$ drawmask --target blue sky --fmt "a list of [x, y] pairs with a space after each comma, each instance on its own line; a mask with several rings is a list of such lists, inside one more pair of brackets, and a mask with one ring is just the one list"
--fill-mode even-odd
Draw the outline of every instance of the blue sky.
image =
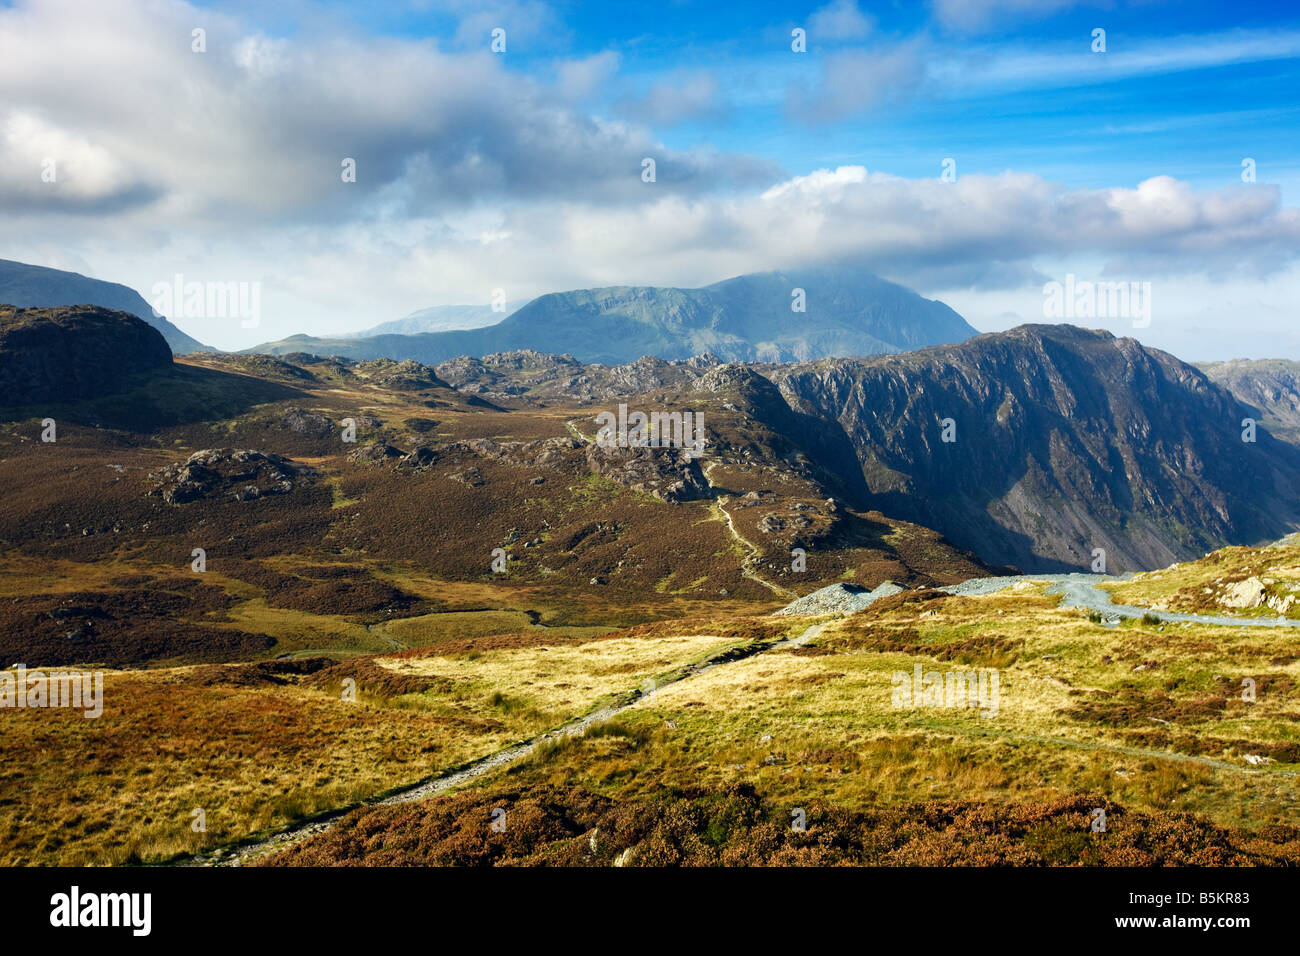
[[[621, 83], [591, 100], [591, 108], [617, 115], [626, 88], [646, 90], [697, 71], [714, 75], [718, 84], [717, 107], [704, 116], [658, 126], [663, 143], [677, 149], [707, 148], [766, 156], [793, 173], [854, 162], [909, 178], [933, 175], [941, 157], [954, 157], [963, 171], [995, 173], [1008, 168], [1032, 170], [1071, 186], [1102, 187], [1167, 174], [1205, 187], [1238, 180], [1242, 157], [1254, 156], [1275, 182], [1295, 183], [1300, 157], [1300, 4], [1177, 2], [1078, 4], [969, 4], [990, 11], [973, 25], [945, 22], [930, 4], [912, 2], [852, 4], [869, 24], [862, 36], [811, 35], [805, 56], [791, 55], [790, 30], [808, 24], [825, 3], [750, 2], [742, 9], [714, 2], [631, 1], [620, 3], [556, 3], [529, 17], [517, 38], [508, 9], [493, 19], [509, 32], [504, 68], [529, 76], [551, 77], [557, 60], [617, 53]], [[928, 49], [997, 66], [997, 78], [972, 67], [973, 85], [936, 83], [894, 102], [852, 112], [833, 122], [802, 119], [785, 102], [790, 84], [816, 86], [827, 57], [858, 50], [883, 56], [912, 42], [925, 42]], [[325, 10], [361, 31], [436, 42], [451, 49], [467, 49], [490, 38], [458, 36], [456, 8], [420, 3], [291, 6], [264, 24], [280, 37], [310, 31]], [[1014, 63], [1041, 59], [1070, 70], [1058, 78], [1039, 71], [1018, 75]], [[1106, 29], [1107, 54], [1092, 53], [1092, 29]]]
[[[0, 5], [0, 190], [11, 213], [0, 226], [0, 254], [126, 282], [142, 291], [179, 273], [201, 280], [260, 282], [266, 312], [254, 329], [218, 316], [176, 316], [177, 323], [201, 339], [232, 348], [299, 331], [334, 335], [432, 305], [485, 301], [500, 287], [511, 300], [586, 285], [637, 283], [697, 285], [741, 273], [845, 258], [950, 303], [982, 330], [1043, 319], [1043, 283], [1072, 275], [1153, 283], [1154, 322], [1137, 330], [1125, 319], [1095, 322], [1191, 358], [1300, 354], [1300, 213], [1300, 13], [1284, 4], [955, 0], [909, 3], [565, 3], [447, 0], [371, 4], [74, 0], [23, 0]], [[30, 169], [56, 153], [64, 159], [58, 184], [34, 184]], [[358, 181], [341, 188], [337, 172], [341, 157], [357, 159]], [[193, 28], [207, 30], [203, 56], [188, 49]], [[493, 27], [506, 30], [506, 53], [489, 51]], [[654, 185], [639, 178], [645, 156], [659, 163]], [[807, 53], [791, 51], [793, 28], [807, 31]], [[955, 162], [956, 182], [939, 181], [944, 159]], [[1243, 159], [1255, 160], [1256, 182], [1242, 182]], [[1094, 29], [1105, 29], [1106, 52], [1092, 51]], [[78, 64], [49, 76], [49, 63]]]

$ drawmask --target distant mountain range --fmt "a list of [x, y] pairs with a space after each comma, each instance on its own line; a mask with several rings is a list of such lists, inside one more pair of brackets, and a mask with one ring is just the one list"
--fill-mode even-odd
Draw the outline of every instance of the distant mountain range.
[[568, 354], [587, 363], [620, 364], [648, 355], [677, 360], [708, 352], [726, 361], [800, 362], [823, 357], [877, 355], [966, 340], [978, 332], [950, 307], [870, 274], [846, 268], [822, 268], [746, 275], [697, 289], [621, 286], [547, 294], [533, 300], [495, 325], [467, 330], [327, 339], [301, 335], [263, 344], [245, 351], [281, 355], [300, 352], [360, 359], [388, 358], [433, 364], [464, 355], [476, 356], [521, 349]]
[[394, 334], [405, 335], [474, 329], [496, 324], [515, 312], [527, 302], [522, 300], [504, 304], [504, 311], [496, 311], [489, 305], [453, 305], [432, 307], [416, 311], [403, 318], [380, 323], [368, 329], [341, 337], [352, 339]]
[[1272, 431], [1291, 440], [1300, 442], [1300, 362], [1280, 359], [1248, 360], [1236, 359], [1227, 361], [1196, 364], [1209, 379], [1221, 385], [1253, 410], [1257, 418], [1265, 422]]
[[213, 350], [180, 330], [164, 317], [157, 314], [149, 303], [136, 291], [124, 285], [90, 278], [76, 273], [0, 259], [0, 304], [24, 308], [47, 308], [63, 306], [90, 305], [126, 312], [136, 316], [159, 331], [174, 355]]
[[[696, 289], [620, 286], [547, 294], [525, 303], [507, 303], [502, 313], [487, 305], [452, 305], [424, 309], [354, 334], [332, 338], [296, 335], [243, 351], [275, 355], [302, 353], [358, 359], [412, 360], [431, 365], [459, 357], [529, 349], [552, 354], [568, 354], [586, 363], [623, 364], [648, 355], [673, 360], [709, 353], [724, 361], [791, 362], [822, 358], [887, 354], [966, 340], [978, 332], [948, 306], [866, 272], [836, 267], [745, 275]], [[25, 309], [92, 304], [133, 314], [160, 331], [174, 354], [214, 350], [184, 333], [129, 287], [49, 268], [0, 259], [0, 303]]]
[[[455, 387], [497, 403], [607, 400], [652, 389], [688, 390], [727, 361], [753, 361], [748, 380], [771, 379], [783, 400], [744, 401], [751, 412], [805, 447], [841, 492], [861, 505], [938, 531], [988, 561], [1042, 570], [1089, 567], [1096, 549], [1106, 551], [1108, 569], [1154, 568], [1232, 542], [1253, 543], [1282, 535], [1300, 523], [1300, 365], [1280, 360], [1207, 363], [1202, 370], [1130, 339], [1064, 325], [1032, 325], [981, 336], [948, 307], [873, 276], [838, 269], [744, 276], [696, 290], [622, 287], [543, 295], [494, 325], [475, 329], [330, 340], [296, 337], [277, 344], [273, 352], [335, 354], [320, 343], [338, 342], [342, 360], [422, 362]], [[68, 307], [4, 315], [0, 365], [10, 404], [56, 401], [64, 390], [91, 398], [118, 372], [130, 378], [138, 358], [167, 365], [152, 343], [180, 352], [206, 349], [153, 312], [131, 289], [69, 273], [0, 261], [0, 301], [109, 300], [119, 304], [112, 315]], [[401, 322], [482, 320], [489, 307], [451, 307], [416, 313]], [[1242, 442], [1242, 418], [1260, 421], [1256, 442]], [[789, 311], [801, 289], [808, 311]], [[122, 311], [143, 320], [134, 332]], [[788, 402], [790, 415], [768, 412]]]

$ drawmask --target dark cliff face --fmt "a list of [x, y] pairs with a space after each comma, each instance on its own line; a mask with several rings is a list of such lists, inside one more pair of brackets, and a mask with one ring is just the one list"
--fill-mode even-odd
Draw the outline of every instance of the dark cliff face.
[[171, 370], [172, 354], [160, 332], [129, 313], [92, 306], [74, 306], [43, 309], [21, 309], [0, 305], [0, 405], [13, 407], [84, 400], [120, 392], [139, 376]]
[[[1011, 563], [1028, 569], [1089, 568], [1095, 548], [1105, 549], [1109, 571], [1158, 567], [1230, 542], [1245, 543], [1280, 536], [1295, 527], [1300, 507], [1300, 453], [1260, 429], [1253, 444], [1242, 441], [1244, 405], [1192, 366], [1131, 340], [1066, 326], [1039, 325], [978, 337], [964, 343], [871, 360], [832, 360], [771, 370], [794, 410], [838, 422], [855, 449], [872, 507], [932, 527], [989, 561]], [[945, 419], [951, 419], [950, 442], [943, 441]]]

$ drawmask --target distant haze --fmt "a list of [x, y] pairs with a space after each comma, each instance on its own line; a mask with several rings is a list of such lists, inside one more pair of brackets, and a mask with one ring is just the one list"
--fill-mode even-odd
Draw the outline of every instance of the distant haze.
[[326, 339], [299, 335], [260, 345], [251, 350], [277, 354], [304, 352], [362, 358], [411, 359], [429, 364], [457, 357], [521, 349], [570, 354], [584, 361], [615, 364], [649, 355], [676, 360], [708, 352], [726, 361], [785, 362], [835, 356], [874, 355], [962, 341], [977, 332], [945, 304], [926, 299], [905, 288], [852, 268], [835, 267], [740, 276], [697, 289], [619, 286], [542, 295], [500, 322], [480, 329], [420, 334], [384, 334], [358, 338]]

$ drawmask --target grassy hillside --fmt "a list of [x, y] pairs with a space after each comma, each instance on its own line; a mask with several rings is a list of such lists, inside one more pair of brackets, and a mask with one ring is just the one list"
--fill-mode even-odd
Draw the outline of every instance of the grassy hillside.
[[[345, 824], [271, 859], [277, 863], [582, 863], [613, 864], [778, 862], [1099, 864], [1275, 863], [1300, 861], [1296, 775], [1300, 754], [1295, 718], [1300, 670], [1294, 635], [1280, 631], [1135, 624], [1107, 629], [1028, 586], [978, 599], [909, 593], [827, 625], [809, 645], [781, 647], [667, 686], [593, 732], [546, 747], [480, 785], [412, 806], [359, 811]], [[1002, 681], [996, 715], [960, 708], [899, 708], [893, 700], [893, 674], [917, 667], [938, 672], [996, 667]], [[500, 835], [488, 830], [488, 812], [499, 805], [519, 822]], [[1239, 698], [1238, 676], [1253, 673], [1262, 691], [1251, 704]], [[1106, 811], [1106, 831], [1093, 833], [1094, 808]], [[800, 809], [807, 819], [804, 833], [791, 825]], [[432, 660], [424, 673], [445, 672]]]
[[[818, 461], [824, 441], [757, 376], [731, 368], [675, 381], [670, 369], [614, 370], [585, 384], [603, 396], [576, 401], [551, 377], [525, 397], [496, 386], [489, 402], [412, 363], [197, 356], [117, 397], [111, 426], [73, 405], [55, 443], [41, 442], [39, 419], [19, 417], [0, 426], [0, 652], [9, 664], [105, 672], [104, 714], [92, 720], [73, 710], [0, 708], [0, 860], [9, 863], [253, 862], [294, 863], [1034, 863], [1298, 863], [1300, 653], [1291, 629], [1134, 621], [1110, 628], [1027, 582], [986, 597], [952, 597], [932, 589], [993, 571], [926, 528], [848, 507]], [[610, 389], [633, 379], [650, 385], [617, 400], [704, 413], [711, 443], [702, 465], [662, 454], [607, 456], [590, 442]], [[1234, 549], [1114, 586], [1125, 602], [1171, 601], [1211, 582], [1257, 578], [1276, 596], [1288, 590], [1300, 560], [1288, 542], [1274, 549]], [[976, 707], [907, 706], [894, 695], [918, 666], [927, 675], [997, 674], [997, 694]], [[852, 615], [773, 616], [793, 598], [837, 582], [872, 587], [888, 579], [910, 588]], [[205, 384], [207, 402], [168, 403], [187, 380]], [[792, 549], [806, 550], [807, 570], [792, 569]]]

